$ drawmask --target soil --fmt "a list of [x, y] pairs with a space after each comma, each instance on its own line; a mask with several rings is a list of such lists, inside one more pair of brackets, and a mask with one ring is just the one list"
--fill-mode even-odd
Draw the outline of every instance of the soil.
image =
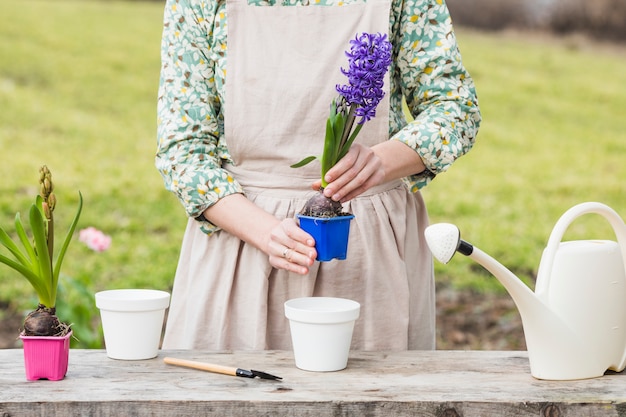
[[20, 314], [9, 309], [6, 304], [0, 304], [0, 349], [17, 348], [21, 348], [22, 344], [18, 336], [23, 327], [23, 321], [24, 317]]
[[[525, 350], [526, 346], [519, 314], [513, 302], [508, 294], [481, 294], [469, 291], [460, 291], [447, 288], [437, 288], [437, 349], [444, 350]], [[17, 336], [22, 326], [22, 318], [20, 314], [10, 311], [6, 305], [0, 305], [0, 349], [13, 348], [21, 348], [21, 343]]]
[[489, 294], [483, 294], [470, 291], [458, 291], [447, 288], [437, 288], [437, 349], [444, 350], [527, 350], [520, 315], [512, 299], [507, 293]]

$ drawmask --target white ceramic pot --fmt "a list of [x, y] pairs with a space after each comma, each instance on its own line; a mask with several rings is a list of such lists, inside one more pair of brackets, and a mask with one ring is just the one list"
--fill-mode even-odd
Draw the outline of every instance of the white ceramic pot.
[[352, 300], [328, 297], [307, 297], [289, 300], [284, 304], [285, 314], [289, 321], [296, 366], [302, 370], [323, 372], [343, 370], [347, 366], [354, 324], [360, 313], [360, 304]]
[[147, 289], [119, 289], [99, 292], [95, 294], [96, 305], [100, 310], [106, 350], [108, 356], [113, 359], [130, 360], [140, 360], [153, 358], [157, 356], [162, 332], [165, 310], [169, 306], [170, 294], [163, 291]]

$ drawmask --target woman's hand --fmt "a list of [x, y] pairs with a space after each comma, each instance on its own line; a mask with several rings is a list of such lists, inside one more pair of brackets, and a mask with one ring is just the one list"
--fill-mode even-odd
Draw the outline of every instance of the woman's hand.
[[[336, 201], [345, 202], [356, 197], [371, 188], [385, 182], [398, 179], [424, 171], [425, 167], [420, 157], [413, 149], [398, 140], [387, 140], [370, 148], [358, 143], [354, 143], [347, 154], [332, 168], [327, 172], [326, 179], [328, 185], [324, 190], [324, 194]], [[312, 189], [319, 189], [321, 185], [321, 180], [312, 184]]]
[[[354, 143], [346, 155], [333, 167], [327, 172], [326, 179], [328, 185], [324, 190], [325, 196], [337, 201], [345, 202], [361, 194], [372, 187], [384, 182], [385, 174], [382, 163], [381, 158], [375, 153], [373, 149], [357, 143]], [[320, 187], [317, 182], [314, 186]]]
[[268, 245], [269, 260], [271, 265], [278, 269], [283, 269], [303, 275], [308, 273], [308, 267], [312, 266], [317, 256], [314, 239], [307, 233], [298, 226], [293, 218], [287, 218], [278, 223], [270, 232], [270, 237]]
[[317, 256], [314, 239], [297, 225], [293, 218], [288, 218], [281, 221], [271, 214], [261, 209], [241, 194], [233, 194], [220, 199], [217, 203], [205, 210], [204, 217], [222, 229], [259, 249], [268, 255], [270, 264], [275, 268], [282, 269], [305, 275]]

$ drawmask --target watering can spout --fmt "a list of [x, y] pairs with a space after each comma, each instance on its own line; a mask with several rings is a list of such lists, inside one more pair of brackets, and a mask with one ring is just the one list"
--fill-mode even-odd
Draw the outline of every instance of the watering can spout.
[[[521, 316], [529, 357], [532, 375], [538, 379], [559, 380], [583, 379], [602, 376], [608, 368], [620, 372], [626, 367], [626, 307], [622, 300], [626, 293], [626, 278], [624, 260], [626, 256], [626, 226], [613, 211], [598, 203], [588, 203], [571, 208], [556, 225], [542, 258], [537, 283], [537, 291], [534, 292], [507, 268], [483, 251], [460, 238], [459, 229], [454, 225], [446, 223], [433, 224], [425, 229], [426, 241], [434, 257], [443, 263], [448, 263], [456, 252], [466, 255], [481, 265], [497, 278], [515, 302]], [[611, 242], [601, 245], [584, 241], [564, 247], [569, 242], [561, 243], [562, 233], [573, 218], [589, 211], [606, 215], [616, 232], [621, 245]], [[606, 289], [597, 288], [605, 282]]]
[[425, 237], [428, 245], [434, 257], [444, 264], [450, 261], [455, 253], [458, 252], [471, 258], [484, 267], [498, 279], [509, 293], [520, 310], [524, 309], [537, 307], [537, 303], [540, 302], [532, 291], [516, 276], [507, 268], [490, 256], [478, 248], [460, 238], [460, 231], [455, 225], [447, 223], [439, 223], [428, 226], [425, 231]]

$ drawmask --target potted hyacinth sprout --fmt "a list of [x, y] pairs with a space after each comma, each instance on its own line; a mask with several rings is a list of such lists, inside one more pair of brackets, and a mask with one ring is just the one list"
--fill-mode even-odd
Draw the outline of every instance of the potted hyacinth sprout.
[[[385, 75], [391, 62], [391, 54], [392, 46], [385, 34], [360, 33], [350, 41], [350, 49], [345, 52], [349, 62], [348, 69], [340, 68], [341, 72], [348, 77], [348, 84], [335, 86], [338, 96], [330, 103], [330, 113], [327, 119], [324, 143], [321, 156], [309, 156], [290, 167], [295, 168], [301, 167], [315, 160], [319, 160], [321, 167], [321, 189], [309, 199], [299, 214], [300, 226], [315, 238], [319, 261], [346, 258], [349, 223], [354, 216], [343, 212], [342, 204], [327, 197], [323, 193], [324, 188], [328, 185], [325, 179], [326, 173], [342, 158], [347, 154], [352, 144], [367, 121], [375, 116], [377, 106], [384, 96], [383, 88]], [[346, 236], [340, 237], [334, 233], [339, 233]]]
[[20, 337], [23, 341], [26, 372], [27, 379], [32, 380], [41, 379], [58, 380], [64, 378], [67, 369], [69, 350], [69, 338], [72, 332], [69, 325], [60, 321], [56, 314], [56, 300], [59, 277], [62, 263], [81, 213], [83, 201], [80, 192], [78, 208], [59, 250], [55, 253], [55, 234], [53, 213], [56, 207], [56, 202], [50, 170], [45, 165], [40, 168], [39, 187], [40, 192], [31, 206], [28, 215], [31, 237], [27, 233], [18, 211], [15, 217], [15, 240], [0, 226], [0, 242], [13, 258], [0, 253], [0, 262], [16, 271], [28, 280], [37, 295], [39, 303], [36, 309], [27, 315]]

